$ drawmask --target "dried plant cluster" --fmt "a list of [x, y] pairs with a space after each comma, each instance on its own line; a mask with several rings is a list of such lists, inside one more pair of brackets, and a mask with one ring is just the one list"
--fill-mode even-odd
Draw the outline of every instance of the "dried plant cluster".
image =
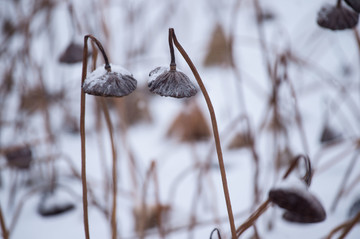
[[[29, 222], [29, 229], [39, 221], [29, 218], [30, 210], [47, 223], [60, 223], [52, 233], [71, 232], [78, 229], [85, 239], [102, 237], [121, 238], [253, 238], [282, 237], [282, 230], [289, 225], [303, 225], [291, 227], [292, 239], [307, 236], [307, 228], [317, 236], [327, 238], [352, 238], [359, 230], [360, 215], [359, 196], [360, 176], [358, 163], [360, 148], [359, 126], [360, 114], [358, 69], [360, 52], [359, 16], [360, 0], [332, 0], [319, 7], [305, 34], [300, 29], [295, 42], [282, 27], [287, 24], [276, 3], [270, 4], [263, 0], [192, 2], [191, 9], [206, 8], [207, 25], [200, 28], [192, 22], [196, 17], [185, 2], [164, 1], [164, 8], [149, 12], [155, 0], [134, 2], [109, 0], [87, 4], [77, 1], [40, 0], [30, 4], [23, 0], [3, 2], [0, 17], [0, 149], [0, 238], [23, 238], [23, 222]], [[351, 49], [332, 39], [336, 30], [336, 39], [351, 38]], [[325, 103], [324, 109], [317, 110], [319, 98]], [[185, 28], [179, 25], [176, 35], [171, 25], [188, 24]], [[168, 44], [164, 44], [164, 29], [168, 29]], [[69, 224], [60, 225], [61, 221], [75, 223], [70, 231]], [[41, 234], [26, 235], [34, 239]], [[338, 208], [348, 208], [345, 214]], [[329, 56], [334, 49], [336, 57]]]

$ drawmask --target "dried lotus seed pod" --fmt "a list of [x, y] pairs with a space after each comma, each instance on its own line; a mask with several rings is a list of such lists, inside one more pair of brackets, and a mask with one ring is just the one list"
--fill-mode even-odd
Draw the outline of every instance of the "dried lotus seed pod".
[[274, 203], [280, 207], [286, 210], [283, 216], [284, 219], [291, 222], [306, 223], [312, 223], [324, 221], [326, 217], [326, 213], [321, 203], [316, 197], [306, 190], [303, 190], [292, 188], [285, 189], [279, 188], [270, 190], [269, 195], [269, 199]]
[[98, 96], [113, 97], [120, 97], [125, 96], [129, 94], [135, 90], [137, 85], [137, 81], [133, 77], [131, 73], [119, 66], [115, 66], [111, 65], [109, 71], [103, 66], [98, 68], [94, 71], [88, 75], [84, 82], [82, 87], [85, 93]]
[[324, 28], [325, 28], [333, 30], [339, 30], [350, 29], [356, 26], [358, 22], [358, 17], [359, 19], [358, 13], [354, 12], [354, 11], [341, 6], [342, 5], [335, 6], [328, 4], [327, 4], [322, 7], [318, 13], [317, 21], [318, 25]]
[[149, 73], [149, 80], [148, 82], [149, 90], [154, 93], [163, 96], [168, 96], [176, 98], [181, 98], [194, 96], [198, 92], [195, 86], [186, 75], [182, 72], [175, 69], [164, 67], [157, 67]]

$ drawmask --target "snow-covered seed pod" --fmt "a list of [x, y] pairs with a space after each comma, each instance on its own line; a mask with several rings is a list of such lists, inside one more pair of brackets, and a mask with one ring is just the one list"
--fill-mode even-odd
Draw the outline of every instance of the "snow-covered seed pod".
[[88, 75], [84, 82], [82, 86], [83, 91], [88, 94], [99, 96], [112, 97], [120, 97], [125, 96], [129, 94], [135, 90], [137, 85], [137, 81], [133, 78], [132, 74], [123, 68], [119, 66], [114, 65], [110, 65], [110, 69], [103, 66], [99, 67], [94, 71]]
[[345, 1], [352, 9], [358, 13], [360, 13], [360, 1], [358, 0], [345, 0]]
[[149, 79], [148, 84], [149, 90], [153, 93], [158, 94], [162, 96], [168, 96], [176, 98], [182, 98], [194, 96], [198, 92], [195, 86], [187, 76], [183, 72], [179, 71], [172, 67], [157, 67], [149, 73]]
[[359, 16], [359, 14], [350, 9], [345, 8], [340, 5], [336, 6], [328, 4], [327, 4], [322, 7], [318, 13], [317, 20], [318, 25], [324, 28], [330, 29], [333, 30], [339, 30], [350, 29], [356, 26], [358, 22]]
[[279, 188], [270, 190], [269, 195], [269, 199], [278, 206], [286, 210], [283, 216], [284, 219], [291, 222], [304, 223], [314, 223], [324, 221], [326, 217], [326, 213], [322, 205], [318, 199], [312, 194], [308, 191], [295, 188]]

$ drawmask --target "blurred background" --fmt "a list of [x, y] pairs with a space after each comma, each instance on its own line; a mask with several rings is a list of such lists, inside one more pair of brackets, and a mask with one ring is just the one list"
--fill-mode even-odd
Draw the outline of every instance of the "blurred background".
[[[297, 155], [308, 155], [311, 161], [314, 173], [309, 191], [319, 199], [328, 214], [324, 222], [306, 225], [288, 222], [282, 219], [283, 210], [273, 205], [257, 221], [255, 226], [244, 232], [244, 238], [326, 238], [335, 227], [353, 218], [360, 210], [360, 165], [359, 161], [360, 111], [360, 48], [359, 27], [338, 31], [321, 28], [317, 23], [318, 13], [324, 4], [336, 5], [336, 0], [315, 0], [311, 1], [289, 0], [188, 0], [178, 1], [132, 0], [68, 1], [50, 0], [0, 0], [0, 204], [4, 222], [11, 238], [84, 238], [82, 200], [80, 141], [79, 129], [82, 57], [85, 34], [92, 34], [102, 43], [111, 63], [125, 67], [138, 81], [137, 89], [129, 96], [115, 99], [105, 98], [110, 112], [118, 162], [117, 222], [118, 238], [209, 238], [213, 229], [218, 228], [223, 238], [230, 238], [230, 231], [209, 114], [201, 92], [189, 99], [175, 99], [152, 95], [147, 88], [149, 72], [159, 66], [168, 66], [170, 62], [168, 39], [168, 29], [173, 26], [178, 39], [196, 66], [210, 95], [217, 117], [236, 226], [240, 226], [262, 202], [267, 199], [269, 190], [287, 185], [303, 187], [300, 179], [304, 173], [304, 165], [300, 164], [287, 180], [281, 180], [282, 176]], [[112, 161], [110, 140], [99, 99], [89, 95], [86, 99], [86, 140], [90, 236], [94, 238], [111, 238]], [[88, 72], [104, 64], [102, 56], [94, 57], [97, 50], [89, 43], [90, 50]], [[193, 75], [180, 54], [175, 50], [177, 66], [195, 82]], [[360, 238], [360, 231], [358, 223], [346, 238]]]

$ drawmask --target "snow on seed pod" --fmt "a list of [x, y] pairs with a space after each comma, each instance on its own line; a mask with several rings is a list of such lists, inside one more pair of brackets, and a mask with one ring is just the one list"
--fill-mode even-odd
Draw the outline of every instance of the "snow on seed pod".
[[358, 13], [360, 13], [360, 1], [358, 0], [345, 0], [345, 1], [352, 9]]
[[356, 26], [358, 22], [359, 17], [357, 13], [350, 9], [345, 8], [340, 5], [335, 6], [333, 5], [327, 4], [322, 7], [318, 13], [317, 20], [318, 25], [321, 27], [333, 30], [339, 30], [350, 29]]
[[167, 96], [177, 98], [182, 98], [194, 96], [198, 92], [195, 86], [190, 80], [183, 72], [176, 70], [176, 67], [157, 67], [149, 73], [149, 80], [148, 82], [149, 90], [154, 93], [163, 96]]
[[88, 75], [83, 84], [82, 87], [85, 93], [98, 96], [113, 97], [120, 97], [125, 96], [129, 94], [135, 90], [137, 85], [137, 81], [133, 78], [132, 74], [123, 68], [119, 66], [111, 65], [107, 68], [103, 66], [99, 67], [94, 71]]
[[269, 199], [275, 204], [281, 208], [285, 209], [286, 211], [283, 216], [284, 219], [290, 222], [305, 223], [314, 223], [324, 221], [326, 217], [326, 213], [322, 205], [318, 199], [312, 194], [309, 191], [295, 188], [278, 188], [270, 190], [269, 195]]

